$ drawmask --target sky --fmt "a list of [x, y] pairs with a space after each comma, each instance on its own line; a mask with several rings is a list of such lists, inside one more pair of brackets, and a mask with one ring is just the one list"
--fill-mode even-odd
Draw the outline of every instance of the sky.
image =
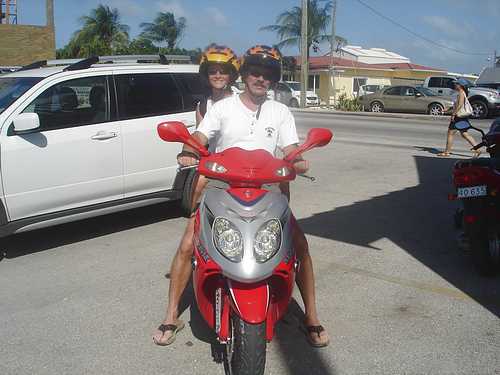
[[[360, 0], [405, 28], [400, 27], [376, 14], [357, 0], [338, 0], [336, 33], [347, 39], [349, 44], [370, 48], [383, 48], [407, 57], [414, 63], [461, 73], [479, 73], [483, 67], [491, 65], [495, 49], [500, 53], [500, 0]], [[253, 44], [274, 44], [279, 41], [275, 33], [258, 30], [263, 26], [275, 23], [277, 16], [284, 11], [301, 4], [301, 0], [253, 0], [249, 1], [233, 0], [55, 0], [56, 48], [63, 47], [70, 39], [72, 34], [81, 27], [80, 16], [86, 15], [100, 4], [119, 9], [122, 23], [129, 25], [131, 39], [141, 33], [140, 22], [152, 22], [157, 12], [172, 12], [177, 17], [186, 17], [187, 29], [178, 46], [184, 48], [203, 48], [212, 42], [228, 45], [240, 54]], [[45, 0], [18, 0], [18, 24], [45, 24]], [[415, 33], [434, 42], [469, 54], [460, 53], [437, 46], [414, 35]], [[282, 49], [285, 55], [299, 55], [298, 47]], [[329, 44], [322, 44], [318, 54], [326, 54], [329, 50]], [[469, 53], [482, 53], [473, 56]]]

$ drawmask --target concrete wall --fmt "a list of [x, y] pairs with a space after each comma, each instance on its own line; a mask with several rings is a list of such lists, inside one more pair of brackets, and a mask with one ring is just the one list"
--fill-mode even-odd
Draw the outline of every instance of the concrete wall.
[[53, 26], [6, 25], [1, 23], [0, 28], [0, 66], [18, 66], [25, 65], [38, 60], [55, 59], [55, 35]]

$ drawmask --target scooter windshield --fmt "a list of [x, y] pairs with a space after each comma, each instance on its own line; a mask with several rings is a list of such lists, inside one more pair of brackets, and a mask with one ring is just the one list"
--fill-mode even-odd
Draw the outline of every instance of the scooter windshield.
[[276, 183], [295, 179], [296, 174], [291, 163], [274, 157], [271, 153], [261, 149], [257, 150], [246, 150], [236, 147], [225, 150], [219, 153], [212, 154], [201, 159], [198, 168], [199, 173], [209, 178], [220, 180], [226, 182], [233, 187], [255, 187], [259, 188], [264, 184]]

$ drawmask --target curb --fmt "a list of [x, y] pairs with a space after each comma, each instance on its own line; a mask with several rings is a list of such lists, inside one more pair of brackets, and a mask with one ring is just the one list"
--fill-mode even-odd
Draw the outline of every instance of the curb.
[[332, 110], [324, 109], [315, 107], [313, 108], [308, 108], [304, 109], [300, 108], [289, 108], [292, 112], [315, 113], [334, 115], [349, 116], [353, 116], [381, 118], [411, 119], [421, 120], [425, 121], [442, 122], [449, 122], [451, 117], [446, 115], [442, 116], [434, 116], [422, 114], [393, 113], [389, 113], [381, 112], [383, 113], [363, 112], [351, 112]]

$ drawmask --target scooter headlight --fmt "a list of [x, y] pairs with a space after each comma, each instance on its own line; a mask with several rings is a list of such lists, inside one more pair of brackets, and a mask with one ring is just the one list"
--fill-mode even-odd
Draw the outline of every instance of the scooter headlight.
[[279, 220], [275, 219], [271, 219], [262, 225], [257, 232], [255, 236], [254, 243], [254, 254], [257, 262], [262, 263], [268, 261], [279, 249], [281, 245], [281, 239], [282, 233], [281, 226]]
[[243, 239], [241, 233], [232, 222], [224, 218], [220, 217], [215, 219], [213, 226], [213, 237], [216, 248], [225, 257], [234, 262], [238, 262], [242, 259], [243, 251]]

